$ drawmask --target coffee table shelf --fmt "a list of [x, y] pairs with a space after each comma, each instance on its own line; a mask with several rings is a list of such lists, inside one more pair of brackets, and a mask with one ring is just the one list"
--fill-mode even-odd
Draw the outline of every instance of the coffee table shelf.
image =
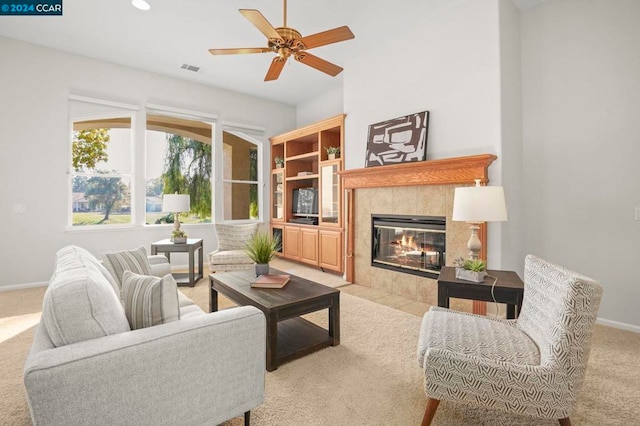
[[333, 340], [329, 335], [327, 330], [302, 318], [292, 318], [278, 323], [278, 339], [277, 343], [278, 363], [281, 364], [317, 351], [332, 345]]

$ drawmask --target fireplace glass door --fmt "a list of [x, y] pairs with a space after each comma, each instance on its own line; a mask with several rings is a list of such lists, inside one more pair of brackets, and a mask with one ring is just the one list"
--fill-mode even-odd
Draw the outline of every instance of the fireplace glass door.
[[446, 221], [445, 217], [419, 216], [407, 216], [388, 215], [384, 216], [372, 216], [372, 266], [434, 278], [438, 277], [440, 271], [445, 264], [446, 247]]

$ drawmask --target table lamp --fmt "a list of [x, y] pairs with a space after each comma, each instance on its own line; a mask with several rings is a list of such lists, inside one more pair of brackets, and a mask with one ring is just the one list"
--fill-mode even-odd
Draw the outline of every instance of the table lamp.
[[480, 186], [480, 179], [475, 179], [475, 186], [469, 187], [461, 187], [455, 188], [452, 219], [454, 221], [462, 221], [470, 223], [471, 236], [467, 244], [469, 251], [469, 256], [471, 260], [478, 260], [480, 250], [482, 246], [478, 235], [479, 225], [484, 222], [501, 221], [507, 221], [507, 216], [506, 205], [504, 195], [504, 191], [502, 186]]
[[174, 232], [179, 231], [180, 229], [179, 214], [183, 212], [190, 212], [190, 196], [187, 194], [177, 194], [164, 194], [163, 197], [162, 211], [165, 212], [174, 214]]

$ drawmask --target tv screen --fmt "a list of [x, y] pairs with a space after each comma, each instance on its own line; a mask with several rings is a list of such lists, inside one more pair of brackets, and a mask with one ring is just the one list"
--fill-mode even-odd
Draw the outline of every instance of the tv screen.
[[294, 215], [305, 216], [318, 215], [317, 188], [299, 188], [293, 190], [293, 200], [292, 207]]

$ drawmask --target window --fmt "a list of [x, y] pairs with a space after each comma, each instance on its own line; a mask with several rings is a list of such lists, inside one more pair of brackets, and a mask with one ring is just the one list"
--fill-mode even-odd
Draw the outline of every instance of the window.
[[173, 213], [162, 212], [162, 195], [170, 193], [190, 194], [191, 211], [181, 215], [180, 219], [181, 223], [196, 223], [211, 222], [212, 192], [211, 184], [212, 164], [212, 125], [206, 122], [156, 114], [148, 114], [146, 128], [147, 153], [146, 160], [146, 185], [145, 198], [146, 224], [173, 223]]
[[131, 116], [103, 115], [100, 118], [72, 121], [71, 190], [70, 223], [72, 227], [85, 226], [121, 225], [132, 223], [132, 200], [131, 196], [132, 168]]
[[259, 190], [259, 146], [241, 133], [223, 131], [223, 159], [222, 163], [223, 181], [223, 193], [222, 206], [224, 220], [257, 220], [259, 216], [260, 197]]

